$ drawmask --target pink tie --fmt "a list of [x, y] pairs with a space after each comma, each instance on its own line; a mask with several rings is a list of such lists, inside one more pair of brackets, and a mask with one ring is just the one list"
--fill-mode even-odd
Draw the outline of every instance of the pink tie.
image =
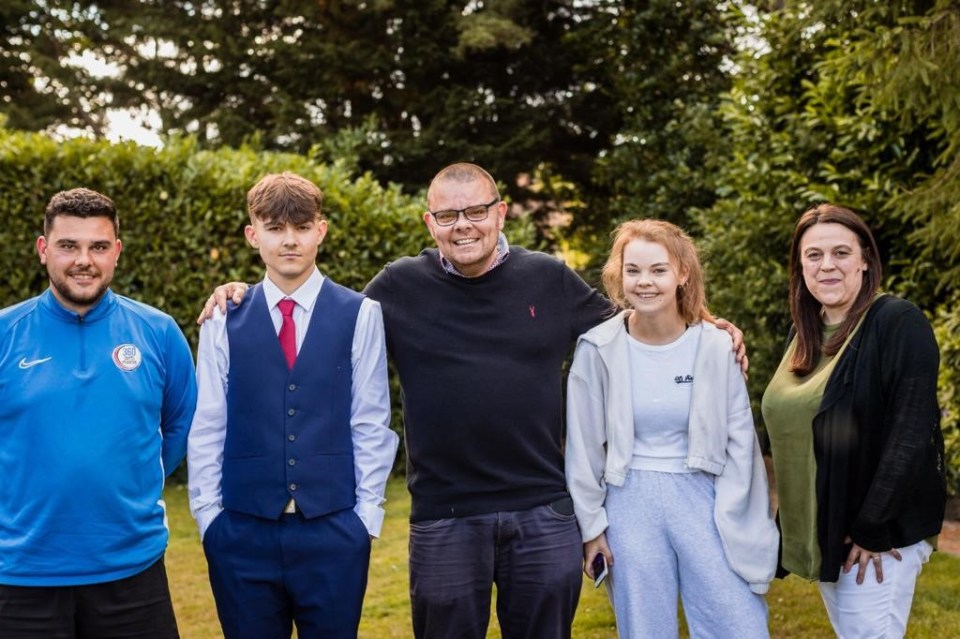
[[297, 354], [296, 347], [296, 329], [292, 314], [296, 304], [294, 300], [290, 299], [283, 299], [277, 303], [282, 315], [282, 324], [279, 333], [279, 339], [282, 350], [290, 369], [294, 366]]

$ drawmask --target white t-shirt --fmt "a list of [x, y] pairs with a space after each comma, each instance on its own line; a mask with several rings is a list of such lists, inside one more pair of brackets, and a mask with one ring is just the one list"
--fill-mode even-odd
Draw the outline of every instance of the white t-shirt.
[[694, 364], [703, 324], [699, 323], [690, 327], [672, 343], [661, 345], [649, 345], [630, 337], [630, 366], [635, 438], [630, 468], [666, 472], [694, 472], [684, 465], [688, 450], [688, 429], [690, 405], [692, 393]]

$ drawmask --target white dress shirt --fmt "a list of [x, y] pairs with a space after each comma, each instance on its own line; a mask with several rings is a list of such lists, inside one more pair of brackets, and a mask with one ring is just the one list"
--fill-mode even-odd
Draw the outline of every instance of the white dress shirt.
[[[389, 427], [391, 417], [382, 314], [380, 304], [366, 297], [361, 304], [352, 344], [352, 395], [350, 419], [355, 466], [356, 502], [354, 509], [372, 537], [379, 537], [384, 516], [383, 507], [385, 486], [395, 458], [399, 438]], [[227, 424], [227, 395], [230, 352], [226, 327], [226, 316], [216, 309], [213, 317], [201, 326], [197, 359], [198, 401], [188, 440], [188, 466], [190, 510], [198, 523], [201, 539], [210, 524], [222, 510], [221, 493], [223, 455]], [[263, 291], [275, 329], [279, 333], [283, 317], [277, 305], [286, 296], [296, 302], [293, 315], [296, 326], [296, 346], [299, 354], [324, 278], [316, 268], [311, 277], [288, 297], [267, 277], [263, 281]]]

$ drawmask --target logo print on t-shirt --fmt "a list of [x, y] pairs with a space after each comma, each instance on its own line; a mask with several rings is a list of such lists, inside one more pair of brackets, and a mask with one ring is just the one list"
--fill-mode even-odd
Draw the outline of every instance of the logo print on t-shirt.
[[685, 375], [678, 375], [674, 377], [675, 384], [682, 384], [693, 383], [694, 379], [692, 375], [689, 374]]
[[535, 319], [536, 313], [536, 309], [534, 305], [530, 305], [529, 308], [530, 317]]
[[140, 351], [134, 344], [123, 344], [116, 347], [113, 351], [112, 358], [116, 366], [123, 371], [129, 372], [134, 370], [139, 367], [142, 361], [142, 356]]

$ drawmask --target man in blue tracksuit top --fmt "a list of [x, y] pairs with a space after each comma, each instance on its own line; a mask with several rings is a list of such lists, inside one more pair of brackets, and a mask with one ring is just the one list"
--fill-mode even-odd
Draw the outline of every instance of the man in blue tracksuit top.
[[41, 637], [171, 639], [178, 637], [163, 561], [168, 535], [162, 491], [165, 478], [181, 462], [196, 401], [196, 385], [190, 348], [173, 319], [151, 307], [115, 294], [109, 288], [121, 250], [115, 205], [108, 197], [83, 188], [57, 193], [45, 208], [44, 235], [37, 239], [38, 254], [49, 275], [49, 288], [41, 295], [0, 311], [0, 574], [0, 638], [13, 639]]

